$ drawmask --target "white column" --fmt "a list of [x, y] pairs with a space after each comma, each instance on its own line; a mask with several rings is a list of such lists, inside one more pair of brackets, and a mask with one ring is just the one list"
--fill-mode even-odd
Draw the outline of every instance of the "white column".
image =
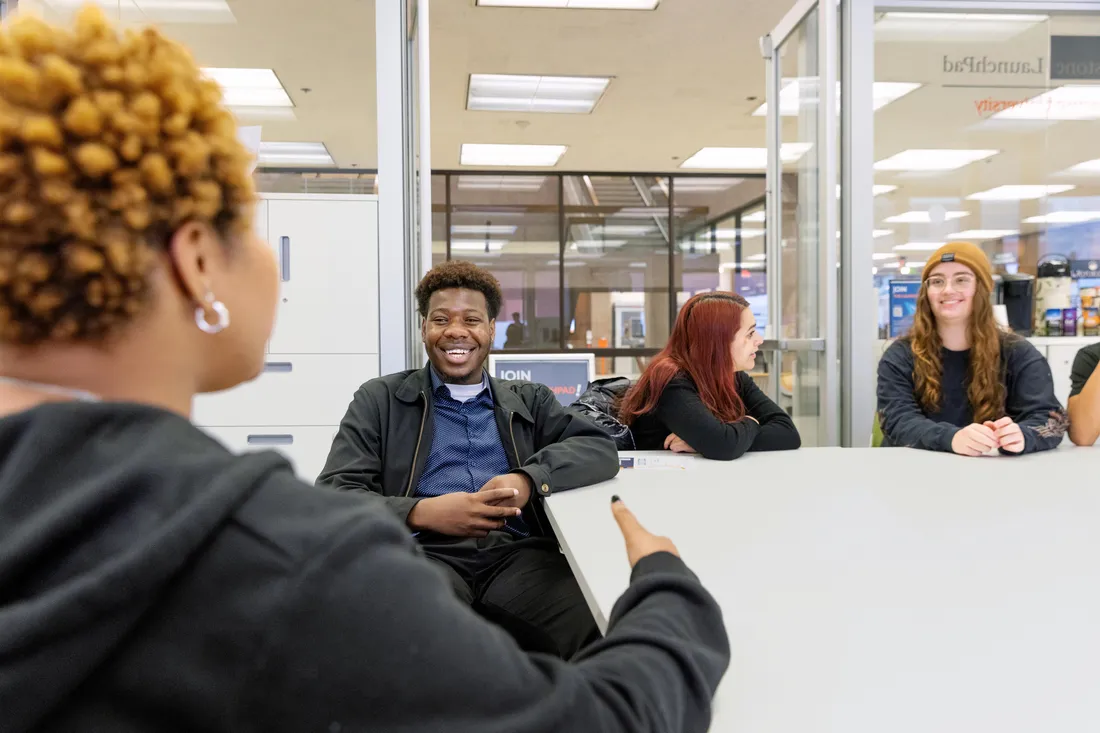
[[[427, 17], [427, 0], [387, 0], [376, 2], [376, 71], [379, 214], [379, 322], [381, 374], [385, 374], [421, 365], [423, 353], [418, 339], [419, 319], [415, 311], [414, 288], [430, 261], [430, 162], [426, 142], [429, 134], [427, 69], [421, 76], [416, 71], [428, 56]], [[424, 114], [418, 127], [417, 110]]]

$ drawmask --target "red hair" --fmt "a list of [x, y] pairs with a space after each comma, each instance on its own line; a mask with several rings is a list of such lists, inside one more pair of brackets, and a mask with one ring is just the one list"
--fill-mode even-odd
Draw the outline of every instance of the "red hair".
[[694, 382], [704, 405], [720, 420], [729, 424], [745, 416], [744, 402], [736, 390], [736, 373], [730, 346], [741, 325], [742, 315], [750, 306], [742, 296], [726, 292], [712, 292], [698, 295], [690, 299], [680, 311], [666, 347], [650, 363], [634, 386], [624, 396], [620, 412], [621, 420], [629, 426], [638, 417], [655, 409], [664, 390], [673, 379], [685, 372]]

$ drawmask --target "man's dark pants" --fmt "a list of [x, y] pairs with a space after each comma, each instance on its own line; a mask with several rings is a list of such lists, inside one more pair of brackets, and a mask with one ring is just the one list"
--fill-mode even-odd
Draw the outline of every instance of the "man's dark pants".
[[442, 568], [459, 598], [473, 607], [479, 614], [505, 628], [526, 651], [546, 652], [568, 660], [588, 644], [600, 638], [600, 633], [566, 559], [553, 540], [542, 538], [517, 538], [505, 531], [496, 531], [483, 538], [453, 538], [431, 535], [418, 538], [426, 555]]

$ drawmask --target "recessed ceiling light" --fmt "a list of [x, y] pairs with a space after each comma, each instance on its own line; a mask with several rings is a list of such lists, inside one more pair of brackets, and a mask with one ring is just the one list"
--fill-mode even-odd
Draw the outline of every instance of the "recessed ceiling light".
[[[892, 185], [877, 184], [873, 186], [873, 196], [878, 197], [876, 196], [887, 194], [897, 190], [898, 186]], [[841, 186], [838, 184], [836, 188], [837, 196], [840, 199], [842, 192]]]
[[766, 260], [766, 254], [761, 253], [759, 254], [755, 254], [745, 258], [750, 261], [762, 261]]
[[761, 223], [766, 221], [766, 211], [761, 210], [742, 217], [742, 222], [746, 222]]
[[272, 69], [252, 68], [203, 68], [203, 73], [222, 87], [224, 104], [229, 107], [261, 108], [266, 107], [293, 107], [293, 103], [281, 83]]
[[713, 240], [724, 241], [733, 241], [740, 231], [742, 239], [764, 236], [766, 230], [755, 228], [743, 228], [739, 230], [731, 228], [725, 229], [705, 230], [695, 235], [696, 239], [694, 240], [696, 244], [706, 244]]
[[880, 229], [873, 231], [873, 237], [878, 238], [889, 235], [893, 234], [893, 230]]
[[992, 22], [1032, 24], [1048, 20], [1048, 16], [1040, 14], [961, 13], [943, 12], [927, 12], [896, 11], [885, 13], [884, 18], [891, 19], [918, 20], [949, 21], [983, 23]]
[[[818, 81], [816, 77], [785, 80], [779, 94], [781, 116], [798, 116], [803, 106], [817, 104], [818, 100], [817, 87]], [[920, 88], [923, 84], [908, 82], [876, 82], [872, 86], [872, 104], [875, 111]], [[753, 116], [762, 117], [767, 115], [767, 102], [754, 109]], [[838, 101], [841, 87], [839, 81], [836, 86]]]
[[518, 227], [514, 225], [493, 225], [452, 225], [451, 230], [452, 234], [483, 235], [513, 235]]
[[575, 247], [579, 249], [605, 248], [610, 247], [614, 248], [621, 247], [627, 244], [627, 240], [619, 239], [599, 239], [597, 240], [574, 240]]
[[1003, 185], [988, 190], [968, 195], [967, 199], [974, 200], [1007, 201], [1032, 200], [1071, 190], [1076, 187], [1072, 185]]
[[561, 145], [488, 144], [477, 144], [463, 143], [461, 147], [460, 165], [497, 166], [517, 166], [550, 167], [556, 165], [568, 147]]
[[597, 9], [620, 10], [654, 10], [661, 0], [477, 0], [477, 5], [483, 7], [549, 8], [568, 9]]
[[[744, 182], [744, 178], [719, 178], [683, 177], [677, 176], [674, 185], [677, 193], [692, 192], [715, 192], [722, 191]], [[660, 185], [655, 185], [650, 188], [655, 191], [663, 190]]]
[[605, 91], [611, 79], [607, 77], [588, 77], [482, 74], [470, 74], [466, 109], [476, 111], [502, 111], [586, 114], [590, 113]]
[[[909, 224], [932, 223], [933, 220], [929, 211], [909, 211], [885, 219], [884, 221], [888, 223], [905, 223]], [[949, 220], [959, 219], [969, 215], [968, 211], [945, 211], [942, 219]]]
[[894, 42], [916, 41], [921, 42], [970, 41], [987, 44], [1011, 40], [1034, 25], [1047, 20], [1048, 16], [1036, 14], [998, 14], [935, 12], [890, 12], [886, 13], [875, 23], [875, 41]]
[[91, 2], [111, 12], [113, 16], [127, 22], [139, 21], [165, 23], [235, 23], [236, 20], [225, 0], [46, 0], [46, 4], [55, 9], [63, 11], [74, 11]]
[[1005, 120], [1093, 120], [1100, 119], [1100, 86], [1066, 85], [1055, 88], [995, 113], [990, 119]]
[[1100, 211], [1055, 211], [1043, 215], [1030, 217], [1024, 220], [1025, 223], [1066, 224], [1079, 223], [1100, 220]]
[[994, 150], [972, 149], [908, 149], [875, 163], [873, 169], [884, 171], [951, 171], [995, 155], [1000, 151]]
[[958, 239], [965, 240], [979, 240], [983, 241], [987, 240], [998, 239], [1019, 234], [1018, 230], [982, 230], [978, 229], [961, 231], [950, 235], [948, 239], [954, 240]]
[[609, 224], [611, 225], [599, 225], [592, 228], [593, 233], [604, 235], [635, 237], [645, 236], [652, 233], [655, 229], [655, 226], [645, 225]]
[[887, 253], [877, 252], [872, 255], [873, 260], [880, 261], [892, 259], [896, 258], [896, 255], [892, 253]]
[[546, 176], [523, 176], [519, 175], [513, 176], [489, 175], [460, 175], [458, 179], [458, 190], [493, 190], [537, 192], [543, 188], [546, 180]]
[[478, 240], [452, 239], [451, 246], [452, 251], [475, 252], [492, 252], [501, 250], [508, 242], [508, 240], [489, 240], [491, 241]]
[[[763, 170], [767, 168], [768, 153], [767, 148], [710, 147], [704, 147], [682, 163], [680, 168], [746, 170]], [[813, 147], [812, 143], [794, 142], [781, 144], [780, 155], [783, 162], [794, 162], [798, 160]]]
[[893, 249], [896, 251], [926, 251], [931, 252], [940, 249], [946, 242], [910, 242], [904, 244], [895, 246]]
[[334, 161], [324, 144], [319, 142], [272, 142], [262, 141], [259, 146], [258, 163], [276, 167], [281, 165], [294, 166], [334, 165]]
[[1079, 163], [1067, 169], [1064, 173], [1075, 174], [1082, 174], [1095, 175], [1100, 174], [1100, 159], [1095, 159]]

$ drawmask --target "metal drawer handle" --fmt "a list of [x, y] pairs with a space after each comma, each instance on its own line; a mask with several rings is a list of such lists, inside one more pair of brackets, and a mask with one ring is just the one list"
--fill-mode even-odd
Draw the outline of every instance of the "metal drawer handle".
[[290, 281], [290, 240], [289, 236], [282, 236], [280, 239], [280, 260], [281, 278], [284, 283]]
[[279, 445], [292, 445], [294, 441], [293, 435], [289, 434], [254, 434], [246, 436], [248, 445], [262, 445], [266, 446]]
[[287, 373], [292, 372], [293, 366], [291, 362], [265, 362], [264, 367], [264, 372], [268, 372]]

